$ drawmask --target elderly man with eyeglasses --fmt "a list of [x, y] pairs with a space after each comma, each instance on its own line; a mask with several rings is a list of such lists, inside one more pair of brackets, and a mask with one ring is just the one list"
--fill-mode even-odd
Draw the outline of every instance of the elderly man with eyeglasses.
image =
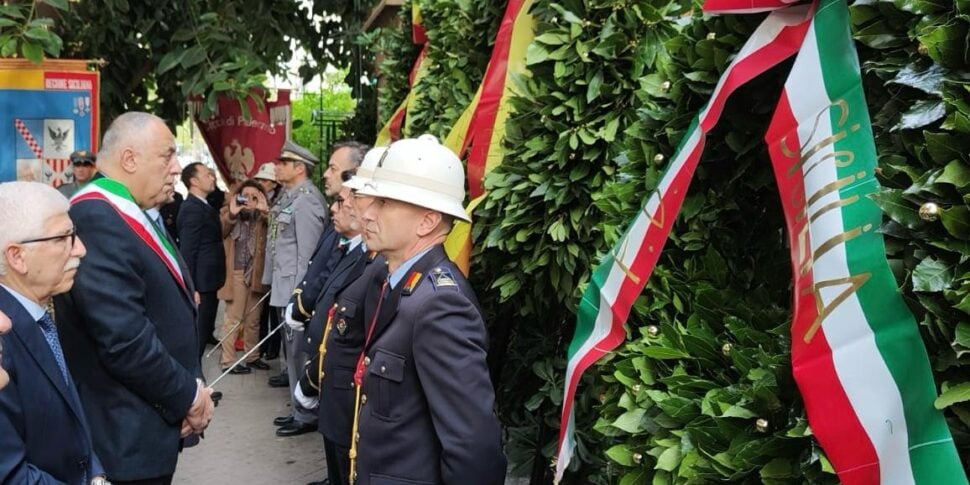
[[58, 333], [49, 309], [53, 295], [66, 292], [72, 287], [77, 269], [86, 251], [68, 214], [68, 201], [52, 187], [35, 182], [11, 182], [0, 185], [0, 308], [3, 315], [0, 331], [0, 353], [3, 357], [0, 380], [0, 483], [45, 483], [106, 484], [103, 468], [94, 450], [88, 426], [75, 385], [66, 365]]

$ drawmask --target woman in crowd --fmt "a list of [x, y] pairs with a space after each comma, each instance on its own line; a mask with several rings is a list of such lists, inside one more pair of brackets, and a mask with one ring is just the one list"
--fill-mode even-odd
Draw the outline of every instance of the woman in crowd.
[[[262, 187], [257, 181], [250, 179], [239, 184], [233, 191], [220, 213], [225, 249], [227, 274], [225, 286], [219, 290], [219, 298], [227, 302], [222, 332], [223, 337], [220, 363], [224, 372], [236, 361], [235, 334], [226, 338], [226, 333], [242, 331], [245, 352], [249, 352], [259, 341], [259, 319], [264, 302], [260, 301], [267, 291], [261, 283], [264, 261], [267, 227], [268, 202]], [[249, 374], [252, 368], [268, 370], [270, 366], [262, 361], [258, 353], [252, 352], [245, 363], [233, 368], [231, 374]]]

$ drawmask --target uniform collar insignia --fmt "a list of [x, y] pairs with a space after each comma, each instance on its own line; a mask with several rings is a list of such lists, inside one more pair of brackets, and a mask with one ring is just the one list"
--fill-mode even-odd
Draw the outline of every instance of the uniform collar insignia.
[[433, 286], [436, 290], [445, 287], [457, 287], [458, 285], [449, 269], [440, 267], [436, 267], [429, 275], [429, 279], [431, 280]]
[[402, 290], [402, 295], [411, 295], [418, 285], [419, 285], [422, 278], [422, 273], [418, 272], [411, 272], [406, 281], [405, 285]]

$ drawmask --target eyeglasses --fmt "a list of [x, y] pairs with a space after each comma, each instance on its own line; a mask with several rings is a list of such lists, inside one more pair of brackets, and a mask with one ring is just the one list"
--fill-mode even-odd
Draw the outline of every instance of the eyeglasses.
[[76, 228], [72, 228], [70, 233], [61, 235], [39, 238], [20, 241], [19, 244], [25, 244], [59, 240], [63, 239], [70, 238], [70, 246], [73, 247], [75, 243], [77, 234], [76, 232]]
[[90, 167], [94, 166], [94, 163], [89, 161], [76, 161], [78, 162], [73, 162], [73, 166], [77, 167], [82, 166], [86, 167]]

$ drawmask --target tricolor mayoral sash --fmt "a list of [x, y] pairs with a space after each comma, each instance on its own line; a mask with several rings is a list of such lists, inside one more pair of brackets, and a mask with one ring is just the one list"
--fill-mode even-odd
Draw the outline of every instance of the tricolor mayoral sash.
[[72, 205], [87, 200], [99, 200], [106, 203], [117, 212], [122, 219], [129, 227], [162, 261], [179, 284], [184, 290], [186, 286], [179, 264], [175, 246], [171, 242], [161, 231], [164, 230], [155, 226], [137, 204], [128, 189], [118, 181], [105, 177], [101, 177], [92, 181], [72, 197], [71, 201]]

